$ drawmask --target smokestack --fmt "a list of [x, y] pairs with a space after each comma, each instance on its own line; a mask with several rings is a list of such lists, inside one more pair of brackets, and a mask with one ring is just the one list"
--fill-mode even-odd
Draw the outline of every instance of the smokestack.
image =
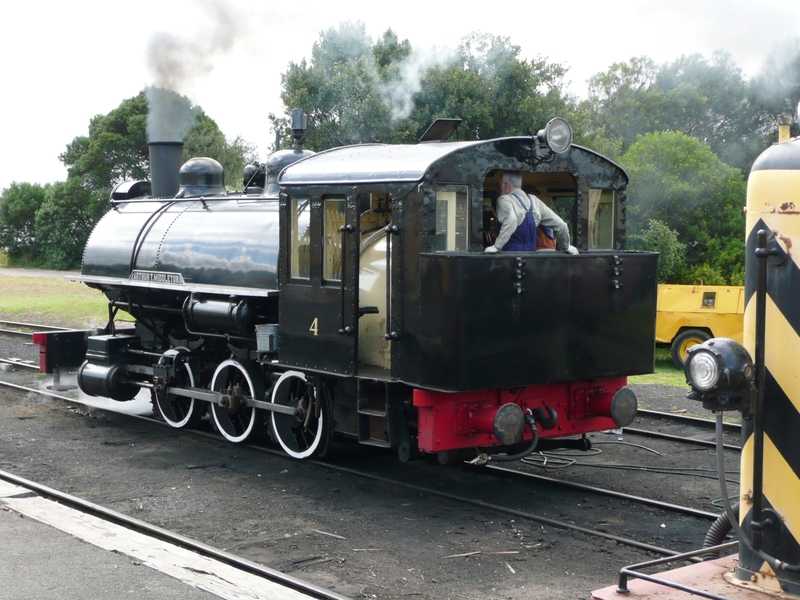
[[183, 162], [182, 157], [183, 142], [149, 142], [150, 169], [152, 189], [152, 196], [157, 198], [174, 197], [179, 189], [179, 173]]
[[777, 120], [779, 128], [779, 134], [778, 141], [779, 143], [788, 141], [790, 136], [790, 129], [792, 118], [790, 114], [786, 113], [782, 113], [777, 116]]

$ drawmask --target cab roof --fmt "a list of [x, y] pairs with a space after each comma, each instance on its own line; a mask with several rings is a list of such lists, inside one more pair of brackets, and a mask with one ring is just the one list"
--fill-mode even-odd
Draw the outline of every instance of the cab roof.
[[283, 171], [279, 178], [280, 185], [304, 185], [326, 183], [346, 184], [372, 182], [378, 183], [397, 182], [415, 182], [420, 180], [431, 166], [442, 158], [458, 150], [489, 143], [485, 141], [473, 141], [471, 142], [450, 142], [424, 143], [412, 145], [362, 144], [331, 149], [292, 164]]
[[[343, 185], [369, 183], [399, 183], [412, 184], [420, 181], [430, 169], [447, 157], [456, 153], [469, 162], [484, 163], [494, 152], [498, 156], [518, 156], [534, 146], [535, 140], [531, 137], [514, 137], [462, 142], [430, 142], [411, 145], [363, 144], [342, 147], [320, 152], [287, 166], [278, 177], [280, 186], [300, 186], [320, 184]], [[609, 168], [620, 173], [627, 183], [627, 174], [620, 166], [592, 151], [573, 144], [568, 151], [558, 157], [558, 161], [573, 163], [577, 160], [586, 166], [590, 163], [607, 172]]]

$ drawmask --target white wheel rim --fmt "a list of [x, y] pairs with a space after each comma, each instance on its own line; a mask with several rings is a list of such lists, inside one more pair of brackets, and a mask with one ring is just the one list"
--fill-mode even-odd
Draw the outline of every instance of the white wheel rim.
[[[304, 450], [298, 451], [288, 446], [281, 437], [276, 419], [279, 415], [273, 411], [270, 416], [274, 434], [278, 442], [284, 451], [294, 458], [300, 459], [309, 457], [318, 449], [323, 438], [325, 413], [324, 410], [320, 413], [319, 425], [312, 443]], [[293, 378], [297, 378], [306, 383], [308, 382], [304, 373], [295, 371], [287, 371], [280, 376], [273, 389], [273, 393], [271, 398], [271, 402], [277, 404], [278, 394], [285, 383]], [[280, 415], [286, 417], [291, 415]]]
[[[184, 419], [177, 421], [173, 421], [169, 416], [165, 414], [161, 404], [161, 400], [158, 399], [158, 395], [156, 395], [156, 401], [159, 412], [166, 423], [175, 428], [182, 428], [190, 421], [194, 414], [196, 399], [192, 398], [190, 399], [189, 408]], [[195, 385], [192, 369], [188, 364], [184, 363], [183, 365], [187, 372], [189, 380], [190, 387], [194, 387]], [[165, 397], [163, 402], [169, 402]]]
[[[243, 410], [250, 410], [250, 419], [243, 433], [239, 435], [233, 434], [227, 430], [227, 425], [220, 422], [220, 417], [227, 418], [228, 415], [227, 409], [212, 403], [211, 408], [212, 417], [216, 426], [218, 431], [228, 440], [235, 443], [241, 442], [247, 439], [252, 432], [256, 421], [256, 410], [252, 408]], [[212, 379], [211, 389], [216, 391], [216, 385], [219, 374], [229, 367], [236, 369], [244, 376], [248, 386], [248, 392], [252, 397], [254, 393], [254, 387], [253, 382], [249, 374], [242, 364], [232, 359], [229, 359], [222, 362], [216, 369]]]

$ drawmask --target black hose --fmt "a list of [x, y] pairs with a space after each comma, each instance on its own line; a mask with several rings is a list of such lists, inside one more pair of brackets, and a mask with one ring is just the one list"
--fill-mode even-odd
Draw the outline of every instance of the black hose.
[[[724, 542], [727, 535], [733, 527], [727, 512], [723, 512], [710, 527], [704, 539], [703, 548], [708, 548], [720, 545]], [[719, 559], [720, 551], [716, 551], [707, 553], [701, 556], [704, 561]], [[733, 514], [738, 523], [739, 515], [739, 504], [738, 502], [731, 506]]]
[[489, 455], [487, 458], [487, 462], [499, 463], [504, 462], [511, 462], [523, 459], [533, 453], [536, 449], [539, 440], [539, 436], [535, 420], [532, 413], [529, 411], [525, 416], [525, 420], [532, 432], [532, 438], [530, 446], [522, 452], [514, 455]]

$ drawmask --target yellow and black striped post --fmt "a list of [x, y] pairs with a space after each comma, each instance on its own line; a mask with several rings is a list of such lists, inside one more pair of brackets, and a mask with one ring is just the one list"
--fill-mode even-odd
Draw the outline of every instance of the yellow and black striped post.
[[[763, 430], [763, 497], [764, 519], [772, 519], [763, 529], [761, 551], [789, 565], [800, 565], [800, 139], [784, 139], [764, 152], [753, 165], [748, 183], [746, 236], [744, 344], [752, 356], [756, 357], [756, 284], [758, 261], [767, 260], [767, 287], [765, 315]], [[782, 568], [774, 569], [745, 543], [740, 540], [740, 557], [735, 578], [752, 582], [764, 587], [800, 596], [800, 571]], [[744, 420], [741, 470], [740, 514], [743, 531], [752, 541], [753, 531], [754, 464], [753, 420]], [[768, 258], [756, 258], [756, 238], [759, 230], [767, 231], [774, 254]]]

